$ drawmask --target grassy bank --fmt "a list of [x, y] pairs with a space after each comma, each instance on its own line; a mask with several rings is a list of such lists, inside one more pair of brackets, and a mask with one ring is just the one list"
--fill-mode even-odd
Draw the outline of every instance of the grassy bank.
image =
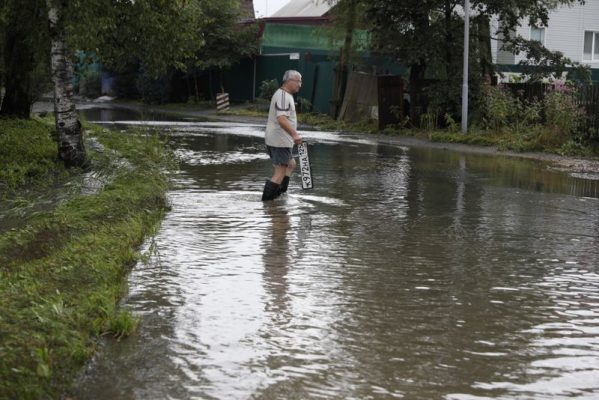
[[[138, 249], [145, 237], [155, 231], [167, 207], [165, 196], [168, 185], [166, 173], [172, 162], [163, 142], [155, 137], [133, 134], [115, 133], [92, 127], [90, 133], [105, 147], [103, 152], [88, 152], [99, 175], [110, 176], [107, 184], [93, 195], [78, 195], [61, 204], [53, 211], [36, 217], [25, 228], [0, 235], [0, 398], [33, 399], [59, 398], [65, 392], [80, 369], [93, 353], [98, 337], [104, 335], [123, 336], [135, 330], [136, 321], [129, 313], [117, 309], [117, 304], [126, 289], [125, 280], [127, 271], [140, 257]], [[45, 155], [46, 161], [38, 161], [43, 165], [54, 165], [56, 148], [53, 144], [53, 152]], [[15, 126], [24, 136], [29, 132], [31, 121]], [[26, 149], [13, 148], [14, 155]], [[11, 182], [20, 180], [13, 177]]]
[[64, 169], [58, 158], [57, 143], [51, 139], [51, 126], [38, 120], [0, 119], [0, 167], [0, 193], [10, 191], [27, 184], [46, 182], [52, 179], [53, 175], [65, 173]]
[[[447, 129], [427, 128], [411, 128], [403, 126], [391, 126], [381, 131], [378, 130], [377, 121], [368, 120], [356, 122], [338, 121], [325, 114], [298, 113], [298, 123], [308, 125], [318, 130], [387, 135], [416, 137], [420, 139], [444, 143], [456, 143], [468, 145], [493, 146], [500, 150], [508, 150], [518, 152], [543, 152], [571, 156], [595, 157], [599, 155], [599, 148], [597, 144], [580, 137], [576, 134], [564, 133], [572, 129], [573, 123], [566, 120], [562, 114], [567, 114], [567, 109], [556, 114], [561, 118], [554, 119], [548, 126], [538, 123], [506, 125], [496, 129], [482, 129], [476, 126], [472, 126], [467, 134], [459, 133], [459, 124], [449, 119]], [[224, 114], [241, 116], [260, 117], [266, 119], [268, 113], [254, 105], [250, 104], [242, 108], [236, 108]]]

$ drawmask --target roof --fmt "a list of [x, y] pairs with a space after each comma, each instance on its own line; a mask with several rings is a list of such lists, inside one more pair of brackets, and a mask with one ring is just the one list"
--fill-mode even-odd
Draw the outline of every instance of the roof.
[[[314, 29], [314, 26], [293, 24], [281, 24], [269, 22], [265, 25], [262, 37], [261, 48], [262, 54], [270, 54], [290, 51], [295, 52], [309, 50], [314, 54], [320, 51], [326, 54], [332, 51], [336, 53], [343, 43], [333, 43], [319, 31]], [[367, 47], [368, 39], [368, 31], [356, 29], [354, 32], [356, 45], [363, 49]]]
[[290, 0], [289, 2], [271, 16], [271, 18], [307, 17], [322, 17], [331, 9], [336, 0], [334, 0], [330, 3], [326, 0]]

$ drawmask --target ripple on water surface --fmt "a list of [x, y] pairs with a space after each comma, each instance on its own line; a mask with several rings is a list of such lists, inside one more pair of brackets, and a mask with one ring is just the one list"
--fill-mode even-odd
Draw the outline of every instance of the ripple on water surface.
[[[311, 156], [316, 189], [302, 192], [295, 178], [288, 193], [272, 203], [260, 202], [263, 180], [271, 172], [254, 125], [239, 132], [228, 124], [206, 129], [187, 126], [180, 130], [182, 167], [169, 197], [172, 207], [155, 238], [147, 244], [149, 259], [132, 270], [127, 306], [142, 317], [139, 334], [118, 343], [108, 342], [79, 386], [81, 398], [189, 399], [297, 399], [316, 398], [371, 399], [599, 398], [599, 200], [571, 195], [567, 176], [546, 176], [544, 167], [533, 163], [481, 158], [448, 152], [385, 146], [372, 142], [314, 141]], [[531, 181], [542, 175], [543, 186]]]

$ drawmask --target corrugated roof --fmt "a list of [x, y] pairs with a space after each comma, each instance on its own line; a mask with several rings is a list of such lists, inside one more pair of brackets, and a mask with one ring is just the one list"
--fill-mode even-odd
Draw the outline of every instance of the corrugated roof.
[[320, 17], [326, 14], [333, 6], [326, 0], [291, 0], [275, 13], [271, 15], [271, 18], [307, 17]]
[[[285, 51], [280, 49], [291, 49], [295, 52], [299, 50], [315, 50], [332, 51], [336, 52], [343, 44], [342, 42], [332, 43], [327, 37], [322, 35], [310, 25], [284, 24], [273, 23], [269, 22], [265, 26], [262, 38], [261, 48], [264, 54], [270, 54]], [[368, 39], [368, 31], [356, 29], [354, 32], [354, 40], [356, 45], [364, 50], [367, 47]]]

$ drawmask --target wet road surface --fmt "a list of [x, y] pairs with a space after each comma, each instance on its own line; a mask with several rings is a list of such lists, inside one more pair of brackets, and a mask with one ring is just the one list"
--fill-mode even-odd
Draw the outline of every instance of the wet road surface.
[[292, 180], [288, 194], [268, 204], [260, 201], [263, 186], [272, 169], [264, 152], [261, 126], [225, 123], [155, 122], [168, 129], [183, 163], [169, 196], [172, 207], [156, 236], [144, 245], [150, 257], [133, 268], [124, 305], [142, 318], [138, 334], [119, 342], [108, 339], [76, 387], [76, 399], [510, 399], [599, 398], [599, 191], [597, 182], [566, 176], [540, 162], [381, 144], [364, 138], [320, 132], [302, 132], [310, 144], [314, 189], [302, 192], [298, 178]]

